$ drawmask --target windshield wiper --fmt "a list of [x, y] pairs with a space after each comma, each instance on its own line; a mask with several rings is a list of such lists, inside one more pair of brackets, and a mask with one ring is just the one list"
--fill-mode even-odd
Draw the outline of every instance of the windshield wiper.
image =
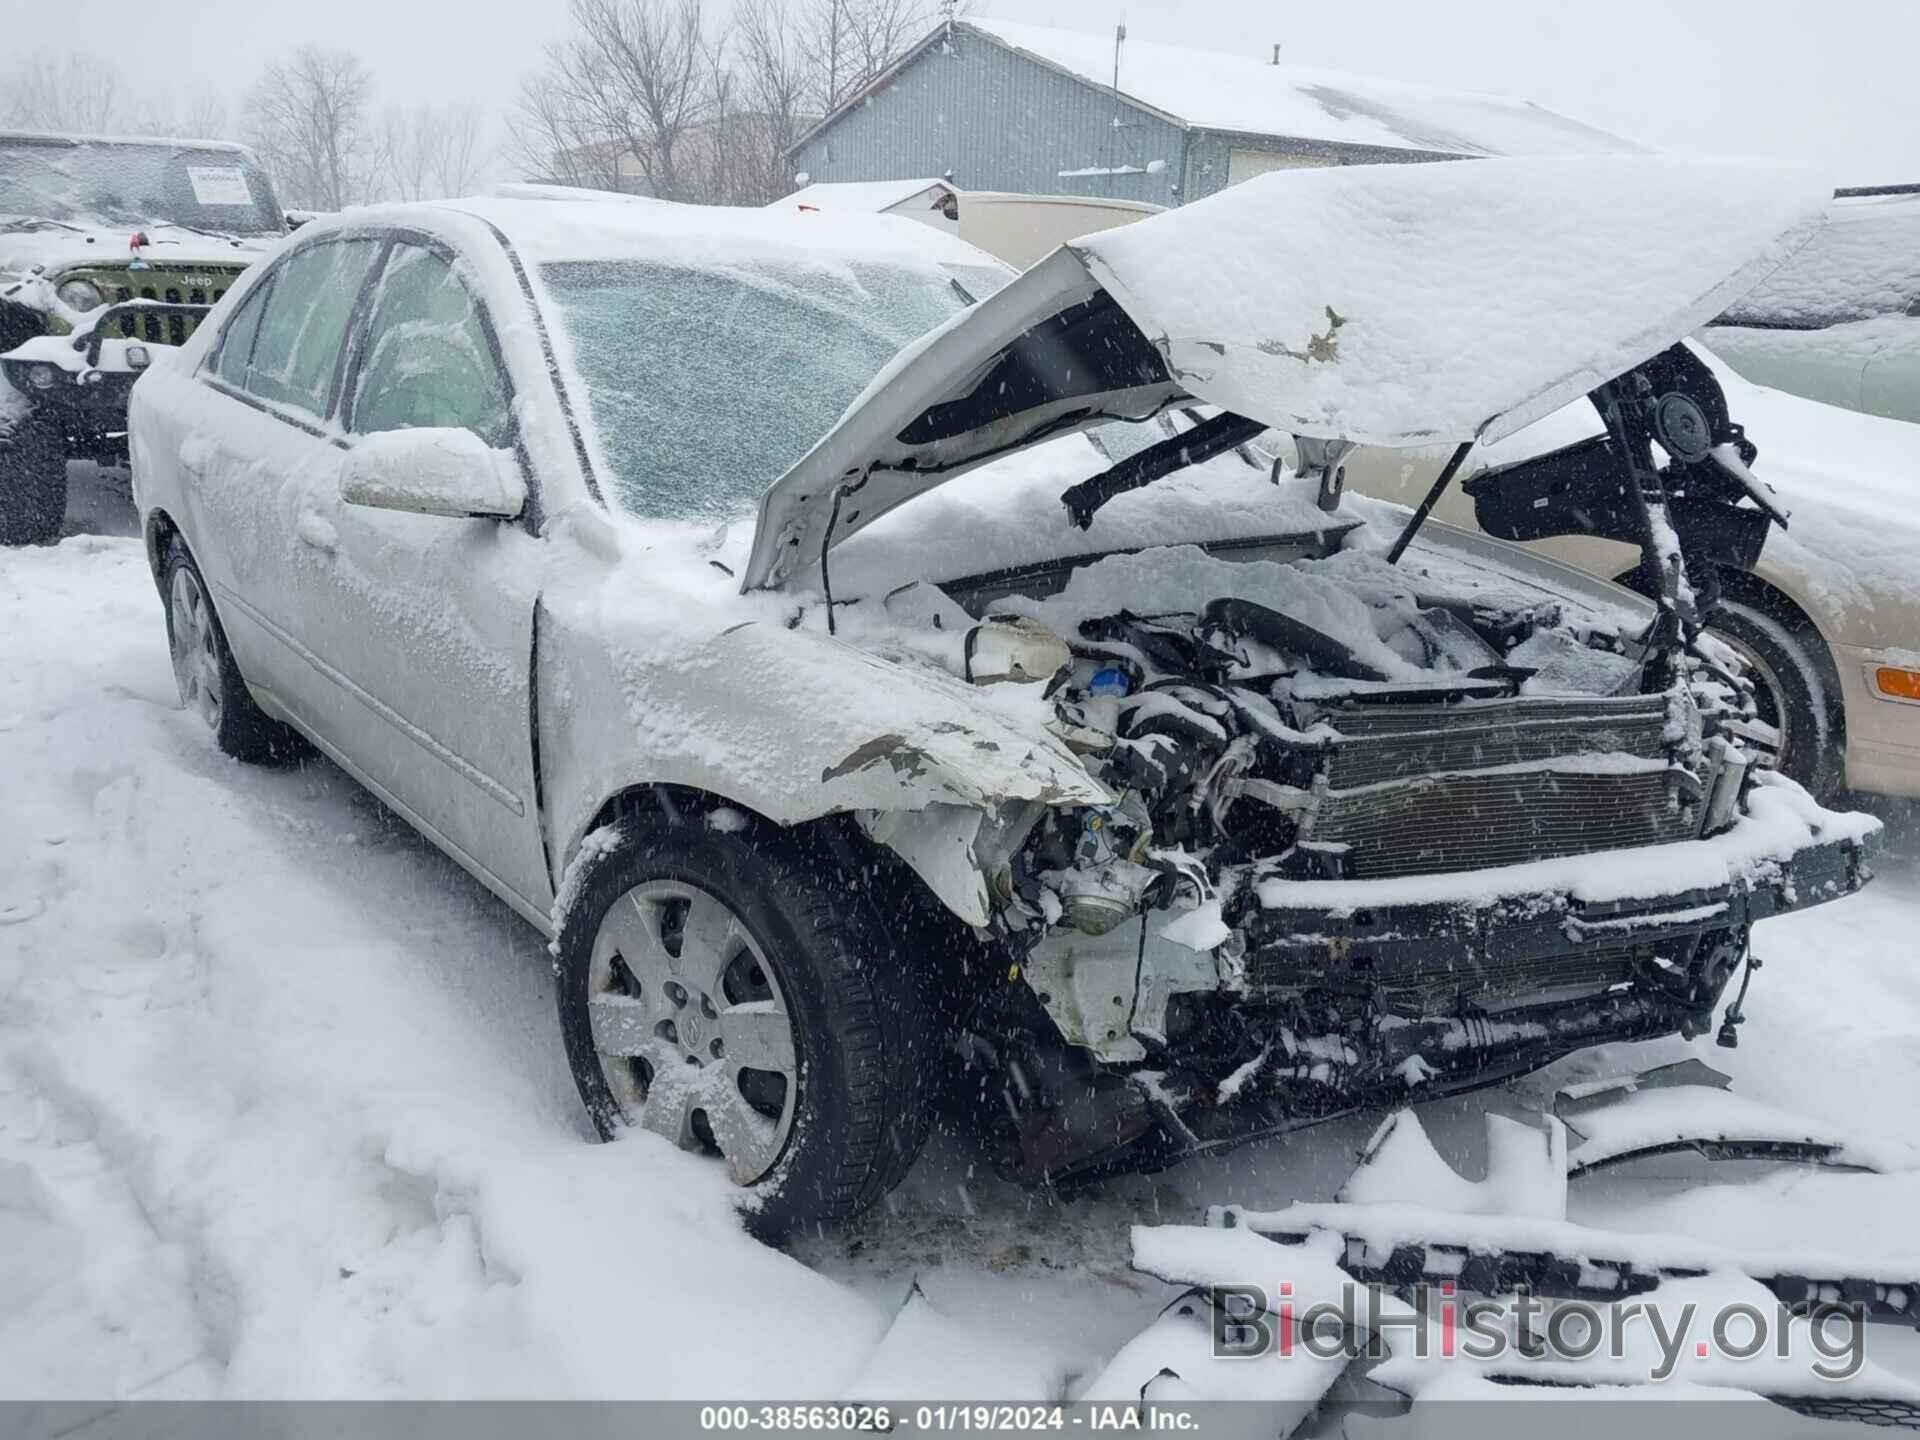
[[84, 233], [83, 227], [47, 217], [15, 216], [0, 217], [0, 230], [11, 231], [25, 231], [54, 226], [77, 233]]
[[158, 220], [147, 222], [154, 228], [164, 227], [180, 229], [206, 237], [238, 243], [241, 237], [229, 232], [218, 231], [170, 220]]

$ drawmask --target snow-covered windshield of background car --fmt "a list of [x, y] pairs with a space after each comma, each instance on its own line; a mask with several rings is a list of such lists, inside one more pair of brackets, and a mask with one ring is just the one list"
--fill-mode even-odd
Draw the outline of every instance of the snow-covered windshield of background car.
[[[560, 308], [620, 505], [641, 517], [725, 521], [752, 511], [763, 491], [816, 443], [899, 348], [1006, 282], [1007, 276], [987, 267], [919, 267], [860, 261], [812, 266], [757, 259], [696, 269], [633, 260], [548, 263], [541, 272]], [[690, 333], [702, 337], [698, 347], [684, 344]]]
[[282, 233], [285, 221], [265, 175], [249, 157], [234, 150], [147, 143], [0, 137], [0, 222], [39, 219], [73, 224], [100, 223], [115, 226], [180, 225], [223, 235], [256, 236]]

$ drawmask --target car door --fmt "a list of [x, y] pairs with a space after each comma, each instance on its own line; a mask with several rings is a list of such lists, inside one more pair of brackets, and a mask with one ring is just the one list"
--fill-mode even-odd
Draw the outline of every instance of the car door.
[[341, 383], [345, 343], [362, 289], [387, 246], [383, 236], [352, 235], [324, 237], [289, 252], [247, 293], [201, 368], [197, 379], [220, 397], [206, 410], [212, 422], [183, 437], [179, 461], [189, 480], [189, 541], [206, 577], [240, 668], [255, 691], [317, 733], [330, 734], [339, 722], [340, 696], [317, 666], [303, 639], [301, 572], [314, 564], [301, 533], [311, 522], [303, 497], [337, 484], [343, 450], [327, 424]]
[[[342, 502], [338, 476], [315, 466], [299, 499], [297, 536], [307, 555], [296, 570], [303, 641], [344, 702], [344, 724], [327, 736], [365, 781], [525, 910], [545, 915], [552, 897], [538, 823], [529, 694], [541, 542], [522, 521], [420, 514]], [[533, 482], [512, 413], [512, 395], [492, 325], [449, 253], [424, 238], [396, 239], [367, 295], [337, 414], [346, 454], [369, 435], [419, 426], [468, 429]]]
[[1867, 363], [1862, 376], [1861, 409], [1867, 413], [1908, 421], [1920, 421], [1920, 315], [1910, 311], [1906, 316], [1888, 318], [1879, 322], [1888, 332], [1888, 338]]

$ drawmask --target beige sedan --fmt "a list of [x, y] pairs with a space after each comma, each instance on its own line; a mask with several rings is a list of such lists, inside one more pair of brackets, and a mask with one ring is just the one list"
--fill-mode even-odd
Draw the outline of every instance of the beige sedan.
[[[1714, 371], [1760, 454], [1753, 471], [1775, 489], [1790, 517], [1787, 529], [1774, 528], [1753, 572], [1721, 571], [1725, 597], [1712, 627], [1748, 658], [1760, 683], [1763, 714], [1782, 729], [1783, 768], [1817, 793], [1846, 789], [1900, 796], [1920, 796], [1920, 587], [1914, 586], [1914, 559], [1920, 549], [1920, 426], [1836, 408], [1744, 382], [1722, 363]], [[1593, 408], [1582, 402], [1480, 452], [1435, 507], [1435, 519], [1476, 530], [1475, 502], [1467, 492], [1474, 471], [1551, 449], [1600, 430]], [[1448, 452], [1360, 450], [1347, 460], [1346, 483], [1351, 492], [1414, 506], [1427, 494]], [[1587, 535], [1532, 541], [1527, 546], [1607, 579], [1634, 584], [1637, 548]]]

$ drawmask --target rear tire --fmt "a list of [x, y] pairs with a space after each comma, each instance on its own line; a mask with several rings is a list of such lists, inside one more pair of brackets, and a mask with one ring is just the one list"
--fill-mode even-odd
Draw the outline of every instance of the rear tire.
[[1710, 632], [1734, 648], [1749, 665], [1761, 719], [1781, 730], [1780, 771], [1804, 786], [1817, 799], [1828, 799], [1840, 790], [1844, 776], [1844, 756], [1838, 720], [1838, 697], [1832, 693], [1827, 668], [1821, 662], [1820, 638], [1742, 599], [1723, 598], [1708, 627]]
[[222, 752], [245, 763], [281, 764], [306, 754], [305, 742], [296, 732], [262, 712], [253, 699], [231, 653], [204, 580], [184, 543], [176, 536], [170, 539], [161, 570], [161, 589], [166, 608], [168, 636], [182, 706], [201, 715]]
[[[627, 817], [589, 843], [570, 874], [556, 943], [559, 1022], [577, 1089], [602, 1139], [645, 1127], [688, 1149], [712, 1152], [751, 1199], [743, 1208], [748, 1229], [770, 1243], [807, 1227], [844, 1223], [877, 1200], [900, 1167], [901, 1139], [914, 1148], [925, 1133], [924, 1090], [900, 1091], [898, 1045], [927, 1031], [907, 992], [881, 973], [912, 958], [875, 949], [855, 884], [829, 848], [771, 828], [715, 829], [697, 811], [676, 817]], [[750, 1043], [764, 1065], [742, 1064]]]
[[67, 479], [64, 434], [45, 411], [30, 411], [0, 438], [0, 545], [10, 546], [54, 544], [60, 539], [67, 507]]

